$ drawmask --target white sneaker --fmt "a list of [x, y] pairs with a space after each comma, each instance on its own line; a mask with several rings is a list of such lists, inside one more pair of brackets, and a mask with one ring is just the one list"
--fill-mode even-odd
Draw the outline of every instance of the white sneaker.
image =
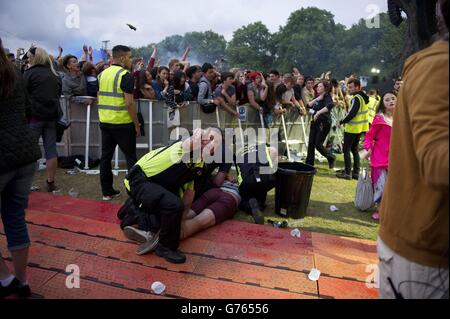
[[124, 228], [124, 235], [130, 240], [140, 243], [145, 243], [153, 238], [153, 234], [150, 232], [143, 231], [131, 226], [128, 226]]
[[139, 245], [137, 250], [136, 253], [141, 256], [154, 251], [159, 242], [159, 236], [160, 232], [159, 232], [155, 234], [151, 233], [151, 238], [144, 243], [143, 243]]
[[103, 201], [111, 201], [116, 198], [121, 196], [121, 192], [119, 191], [115, 191], [115, 193], [111, 195], [105, 196], [103, 196]]

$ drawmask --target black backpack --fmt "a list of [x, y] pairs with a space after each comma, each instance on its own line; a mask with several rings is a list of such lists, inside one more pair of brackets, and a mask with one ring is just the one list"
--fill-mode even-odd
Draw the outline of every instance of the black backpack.
[[[58, 167], [64, 169], [73, 169], [76, 167], [83, 169], [85, 168], [85, 156], [83, 155], [73, 155], [75, 156], [59, 157], [58, 158]], [[100, 165], [100, 159], [96, 159], [94, 160], [90, 158], [89, 157], [88, 162], [89, 169], [92, 169]]]
[[128, 226], [133, 226], [137, 224], [143, 226], [144, 230], [149, 230], [155, 233], [159, 230], [161, 221], [157, 214], [153, 214], [152, 212], [146, 211], [138, 207], [133, 199], [129, 197], [123, 206], [119, 210], [117, 214], [118, 219], [121, 221], [120, 226], [122, 230]]

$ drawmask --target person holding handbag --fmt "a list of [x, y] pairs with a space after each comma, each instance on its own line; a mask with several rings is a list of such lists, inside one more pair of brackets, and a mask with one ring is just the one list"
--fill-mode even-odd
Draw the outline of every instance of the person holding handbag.
[[[392, 125], [394, 112], [397, 100], [396, 94], [392, 92], [388, 92], [384, 94], [378, 110], [371, 127], [364, 140], [364, 148], [367, 152], [368, 158], [370, 156], [371, 176], [374, 192], [374, 201], [378, 206], [381, 202], [388, 171], [389, 153]], [[372, 215], [373, 219], [378, 221], [380, 218], [378, 211]]]

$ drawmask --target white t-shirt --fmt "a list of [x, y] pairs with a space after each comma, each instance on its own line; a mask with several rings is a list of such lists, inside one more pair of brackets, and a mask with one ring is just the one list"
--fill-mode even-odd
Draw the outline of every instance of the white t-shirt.
[[292, 89], [285, 92], [282, 96], [282, 100], [285, 101], [291, 101], [292, 99], [295, 95], [293, 88]]

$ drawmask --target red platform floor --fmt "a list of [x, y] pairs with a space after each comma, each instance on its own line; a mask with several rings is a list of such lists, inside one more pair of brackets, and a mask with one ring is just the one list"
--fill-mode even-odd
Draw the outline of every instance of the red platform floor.
[[[370, 265], [377, 264], [376, 242], [327, 235], [302, 231], [301, 239], [291, 237], [289, 229], [279, 229], [233, 221], [229, 221], [203, 232], [181, 243], [180, 250], [187, 254], [187, 263], [180, 265], [171, 264], [154, 255], [139, 256], [135, 254], [136, 244], [128, 241], [121, 232], [116, 215], [119, 205], [34, 192], [30, 197], [27, 221], [32, 244], [29, 265], [29, 279], [35, 298], [66, 299], [144, 299], [167, 298], [198, 299], [306, 299], [329, 298], [364, 299], [377, 298], [377, 290], [366, 287], [366, 280], [371, 274]], [[67, 276], [66, 267], [73, 264], [80, 268], [80, 289], [70, 289], [66, 287]], [[167, 287], [165, 293], [160, 296], [151, 293], [150, 285], [156, 281], [163, 282]], [[4, 231], [0, 228], [0, 251], [10, 265]], [[318, 282], [309, 281], [308, 274], [312, 268], [318, 268], [322, 273]]]

